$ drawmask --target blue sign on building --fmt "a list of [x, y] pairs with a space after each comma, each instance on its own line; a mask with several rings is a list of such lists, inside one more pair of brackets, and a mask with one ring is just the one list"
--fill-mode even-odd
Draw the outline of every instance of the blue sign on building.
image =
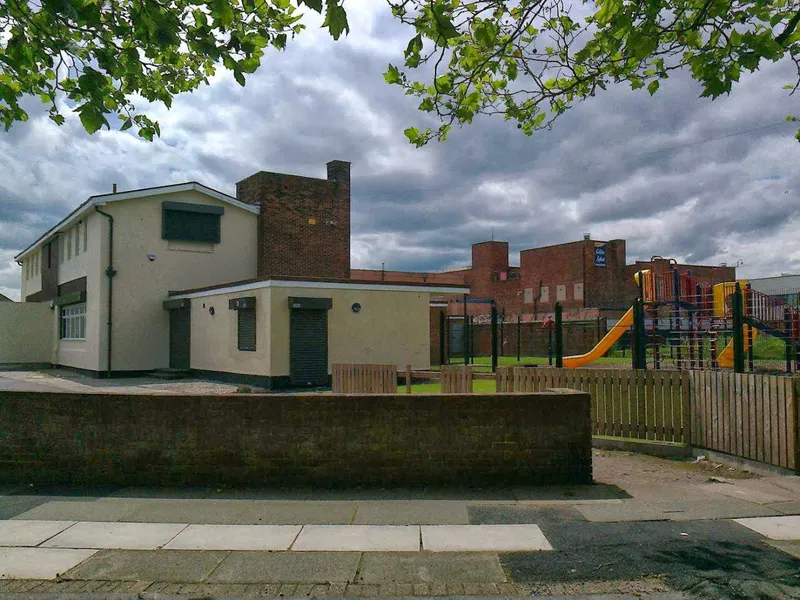
[[594, 259], [594, 263], [596, 267], [606, 267], [606, 249], [605, 244], [598, 244], [595, 248]]

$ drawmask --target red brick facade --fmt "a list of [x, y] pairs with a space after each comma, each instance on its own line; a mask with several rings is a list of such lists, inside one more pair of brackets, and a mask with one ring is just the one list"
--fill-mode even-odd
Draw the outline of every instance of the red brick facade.
[[259, 277], [287, 276], [321, 278], [350, 279], [350, 163], [343, 161], [330, 161], [327, 166], [327, 180], [261, 171], [237, 183], [236, 191], [239, 201], [260, 206], [257, 273]]
[[[540, 320], [553, 313], [556, 302], [561, 302], [565, 320], [581, 320], [596, 319], [600, 316], [617, 317], [631, 305], [638, 292], [633, 276], [636, 271], [651, 268], [650, 262], [639, 261], [626, 265], [626, 241], [620, 239], [608, 241], [584, 239], [579, 241], [525, 250], [520, 253], [520, 267], [509, 266], [508, 242], [488, 241], [472, 245], [472, 266], [468, 269], [435, 273], [422, 273], [387, 271], [354, 271], [361, 278], [397, 282], [457, 283], [470, 286], [470, 298], [494, 299], [499, 313], [510, 321], [521, 315], [524, 321]], [[698, 279], [712, 284], [735, 279], [735, 267], [699, 265], [677, 265], [681, 272], [688, 272]], [[488, 315], [490, 304], [469, 303], [466, 311], [469, 316]], [[448, 315], [464, 315], [464, 306], [459, 297], [449, 297]], [[657, 258], [651, 266], [659, 272], [669, 268], [670, 262]]]

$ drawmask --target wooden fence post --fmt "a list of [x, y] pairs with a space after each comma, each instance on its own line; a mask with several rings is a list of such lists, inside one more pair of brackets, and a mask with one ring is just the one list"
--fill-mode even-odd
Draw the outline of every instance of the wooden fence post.
[[406, 393], [410, 395], [412, 391], [411, 387], [412, 385], [411, 372], [412, 372], [410, 364], [407, 364], [405, 369], [406, 385]]

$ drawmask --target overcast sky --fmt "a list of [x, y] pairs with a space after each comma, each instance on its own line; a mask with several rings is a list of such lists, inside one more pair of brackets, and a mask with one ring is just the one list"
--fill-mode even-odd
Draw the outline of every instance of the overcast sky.
[[800, 144], [793, 139], [794, 127], [781, 121], [799, 106], [781, 87], [792, 80], [792, 65], [777, 63], [743, 79], [731, 96], [713, 101], [699, 99], [699, 86], [687, 77], [672, 77], [652, 99], [645, 90], [612, 89], [572, 110], [550, 130], [527, 137], [498, 117], [478, 118], [473, 126], [453, 131], [448, 142], [418, 149], [408, 145], [402, 129], [425, 123], [415, 101], [382, 81], [387, 62], [400, 63], [410, 32], [392, 20], [384, 2], [349, 0], [351, 35], [335, 43], [314, 27], [295, 40], [285, 53], [271, 52], [244, 89], [223, 73], [208, 87], [176, 99], [171, 110], [153, 106], [151, 114], [159, 119], [163, 136], [152, 144], [138, 139], [132, 131], [85, 134], [75, 114], [60, 128], [51, 123], [38, 99], [27, 104], [32, 118], [0, 136], [0, 291], [18, 300], [20, 273], [12, 257], [92, 194], [110, 192], [115, 181], [121, 190], [194, 180], [234, 195], [235, 182], [260, 169], [325, 178], [325, 162], [336, 159], [352, 161], [353, 267], [431, 271], [470, 264], [470, 244], [492, 238], [509, 241], [516, 265], [520, 249], [580, 239], [585, 232], [597, 239], [626, 238], [629, 262], [655, 255], [708, 264], [744, 262], [739, 274], [751, 277], [800, 271], [800, 185]]

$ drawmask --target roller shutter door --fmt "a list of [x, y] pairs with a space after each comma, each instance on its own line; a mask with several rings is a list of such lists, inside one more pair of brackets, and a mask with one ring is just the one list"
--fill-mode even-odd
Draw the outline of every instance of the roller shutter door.
[[324, 386], [329, 384], [328, 367], [328, 341], [327, 310], [291, 309], [290, 314], [290, 376], [291, 384], [295, 386]]
[[170, 334], [169, 341], [170, 363], [170, 368], [186, 370], [190, 368], [190, 330], [191, 326], [190, 311], [189, 307], [170, 310]]

